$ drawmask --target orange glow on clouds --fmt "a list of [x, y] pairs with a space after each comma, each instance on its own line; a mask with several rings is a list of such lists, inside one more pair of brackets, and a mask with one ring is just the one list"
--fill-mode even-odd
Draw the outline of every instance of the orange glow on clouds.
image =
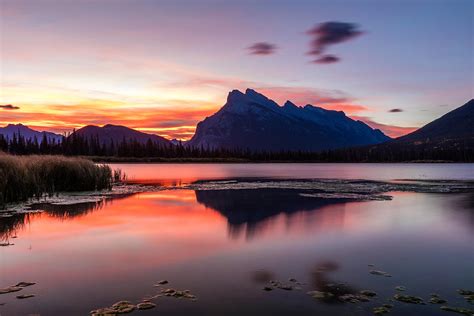
[[341, 92], [301, 87], [268, 86], [264, 84], [231, 78], [225, 78], [206, 76], [200, 77], [190, 73], [188, 78], [171, 84], [163, 83], [153, 87], [156, 91], [127, 88], [123, 90], [118, 88], [110, 89], [106, 92], [86, 89], [75, 89], [45, 84], [26, 84], [2, 83], [2, 90], [0, 96], [0, 103], [18, 105], [20, 110], [10, 111], [0, 111], [0, 127], [12, 123], [21, 123], [39, 130], [46, 130], [60, 133], [69, 132], [87, 125], [102, 125], [109, 124], [124, 125], [148, 133], [157, 134], [169, 139], [188, 140], [194, 135], [196, 124], [214, 113], [224, 104], [227, 92], [235, 88], [244, 90], [248, 87], [252, 87], [282, 105], [286, 100], [290, 100], [300, 106], [310, 104], [331, 110], [343, 111], [348, 115], [358, 118], [375, 128], [379, 128], [391, 137], [399, 136], [415, 129], [376, 123], [367, 117], [358, 115], [375, 111], [372, 107], [361, 105]]
[[355, 116], [351, 116], [351, 118], [355, 120], [359, 120], [365, 123], [371, 127], [375, 129], [379, 129], [383, 131], [386, 135], [391, 137], [394, 138], [402, 136], [410, 133], [419, 128], [417, 127], [405, 127], [397, 126], [382, 124], [375, 122], [369, 118], [367, 117]]
[[98, 125], [111, 124], [124, 125], [147, 133], [158, 134], [167, 138], [189, 139], [194, 133], [196, 124], [205, 117], [215, 112], [218, 106], [196, 101], [200, 106], [193, 107], [185, 106], [170, 108], [138, 107], [128, 107], [113, 101], [109, 103], [102, 101], [87, 104], [67, 105], [32, 106], [21, 106], [21, 110], [11, 111], [0, 111], [0, 127], [12, 123], [21, 123], [40, 130], [48, 130], [61, 133], [71, 131], [87, 125]]

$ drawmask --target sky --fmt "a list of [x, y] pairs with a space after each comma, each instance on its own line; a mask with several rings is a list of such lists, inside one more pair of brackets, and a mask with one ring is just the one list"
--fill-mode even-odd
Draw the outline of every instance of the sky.
[[466, 0], [290, 0], [238, 0], [93, 0], [0, 0], [0, 127], [12, 123], [21, 123], [37, 129], [63, 133], [87, 125], [119, 124], [171, 138], [188, 139], [194, 134], [196, 123], [215, 112], [225, 103], [228, 92], [235, 89], [253, 88], [282, 104], [288, 99], [301, 106], [309, 103], [324, 108], [344, 111], [348, 116], [361, 120], [393, 137], [405, 134], [466, 103], [474, 94], [474, 1]]

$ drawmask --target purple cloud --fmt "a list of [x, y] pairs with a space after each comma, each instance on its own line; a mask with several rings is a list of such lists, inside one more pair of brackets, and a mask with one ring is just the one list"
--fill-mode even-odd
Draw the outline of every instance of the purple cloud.
[[314, 60], [313, 63], [324, 64], [328, 64], [335, 63], [341, 60], [340, 59], [340, 58], [336, 56], [332, 55], [323, 55], [325, 56], [321, 56], [321, 57]]
[[20, 109], [20, 107], [11, 105], [12, 104], [7, 104], [5, 105], [0, 105], [0, 108], [6, 110], [15, 110]]
[[[336, 22], [332, 21], [319, 24], [306, 32], [312, 39], [310, 43], [311, 48], [307, 54], [313, 56], [320, 56], [326, 51], [329, 46], [348, 41], [364, 33], [359, 30], [357, 24], [342, 22]], [[313, 61], [316, 63], [334, 63], [340, 60], [337, 56], [331, 55], [325, 55]]]
[[403, 112], [403, 109], [397, 108], [393, 108], [395, 109], [391, 109], [387, 112], [393, 113], [396, 113]]
[[249, 54], [256, 55], [269, 55], [275, 53], [277, 46], [273, 44], [266, 42], [259, 42], [252, 45], [247, 48], [249, 50]]

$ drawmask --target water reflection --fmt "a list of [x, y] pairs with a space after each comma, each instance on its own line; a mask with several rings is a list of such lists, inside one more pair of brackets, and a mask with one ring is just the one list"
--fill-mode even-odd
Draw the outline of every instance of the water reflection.
[[[310, 281], [309, 284], [300, 282], [294, 278], [288, 278], [289, 286], [294, 289], [302, 289], [303, 287], [310, 290], [307, 294], [311, 296], [316, 294], [318, 298], [314, 297], [319, 302], [330, 304], [341, 304], [352, 299], [354, 300], [369, 301], [369, 297], [362, 295], [360, 288], [337, 279], [331, 275], [340, 269], [340, 264], [334, 260], [320, 260], [314, 264], [307, 278]], [[254, 283], [271, 289], [276, 284], [286, 284], [278, 280], [275, 272], [265, 269], [259, 269], [251, 273], [251, 279]], [[366, 293], [373, 291], [366, 291]]]
[[[299, 217], [304, 216], [304, 212], [314, 211], [335, 204], [344, 204], [351, 200], [345, 199], [327, 199], [305, 196], [301, 195], [299, 190], [283, 189], [243, 189], [241, 190], [211, 190], [195, 191], [197, 202], [222, 214], [227, 220], [229, 237], [235, 239], [243, 235], [249, 240], [263, 232], [277, 220], [279, 215], [283, 215], [287, 229], [291, 229], [293, 224], [301, 224]], [[344, 218], [344, 212], [339, 212], [340, 219]]]
[[275, 273], [271, 271], [260, 269], [262, 270], [257, 270], [251, 273], [251, 279], [254, 283], [259, 284], [266, 284], [275, 279]]
[[[78, 205], [40, 205], [45, 212], [0, 219], [0, 237], [11, 238], [18, 233], [18, 238], [10, 241], [16, 245], [1, 248], [0, 288], [22, 281], [38, 282], [33, 289], [37, 297], [29, 301], [17, 300], [13, 294], [2, 296], [2, 315], [86, 315], [93, 309], [109, 305], [122, 299], [136, 301], [154, 292], [153, 284], [159, 279], [168, 279], [171, 287], [190, 289], [200, 297], [196, 303], [177, 300], [159, 300], [160, 315], [355, 315], [370, 315], [372, 306], [379, 300], [393, 296], [394, 287], [401, 284], [410, 289], [410, 294], [425, 296], [434, 291], [453, 302], [458, 296], [456, 289], [472, 287], [472, 223], [465, 217], [472, 214], [472, 194], [449, 194], [393, 193], [394, 200], [362, 202], [321, 199], [300, 195], [298, 190], [264, 189], [260, 190], [207, 191], [173, 190], [142, 193], [125, 198]], [[396, 307], [390, 315], [440, 315], [439, 305]], [[363, 305], [341, 303], [343, 294], [358, 294], [360, 290], [376, 290], [378, 298]], [[273, 280], [289, 283], [291, 277], [301, 282], [301, 290], [287, 291], [276, 289], [269, 293], [261, 289]], [[368, 273], [369, 262], [393, 274], [394, 278], [382, 278]], [[334, 294], [326, 300], [315, 299], [305, 293], [315, 290]]]
[[40, 212], [24, 213], [15, 214], [7, 217], [2, 217], [0, 220], [0, 240], [8, 241], [12, 238], [16, 237], [17, 233], [24, 229], [24, 227], [42, 212], [53, 218], [61, 220], [67, 220], [85, 216], [113, 203], [113, 200], [123, 199], [129, 197], [130, 193], [126, 195], [118, 195], [111, 198], [105, 198], [99, 201], [78, 203], [74, 204], [62, 204], [40, 203], [36, 203], [29, 206], [33, 210], [37, 210]]
[[0, 240], [8, 243], [11, 238], [15, 238], [18, 232], [22, 230], [26, 224], [30, 222], [31, 217], [36, 214], [18, 214], [13, 216], [3, 217], [0, 220]]
[[456, 209], [461, 217], [466, 221], [466, 223], [470, 225], [470, 229], [474, 234], [474, 193], [470, 193], [472, 194], [467, 194], [457, 201], [457, 206], [459, 206], [453, 209]]
[[90, 213], [103, 208], [107, 203], [107, 199], [97, 201], [93, 202], [87, 202], [69, 205], [42, 203], [35, 204], [31, 206], [34, 209], [42, 210], [50, 216], [58, 219], [65, 220], [74, 218], [84, 216]]
[[407, 163], [402, 165], [398, 164], [363, 164], [329, 163], [259, 163], [237, 164], [233, 163], [205, 164], [200, 163], [179, 164], [168, 163], [152, 164], [147, 163], [143, 164], [109, 164], [114, 169], [121, 169], [127, 176], [128, 180], [136, 182], [156, 182], [157, 180], [185, 182], [189, 183], [196, 180], [215, 179], [226, 179], [243, 177], [274, 178], [291, 178], [295, 179], [310, 178], [370, 179], [375, 180], [411, 179], [473, 179], [474, 175], [471, 164], [444, 164], [442, 168], [437, 163], [431, 164]]
[[325, 297], [320, 301], [327, 303], [341, 303], [338, 297], [348, 294], [355, 294], [359, 291], [355, 287], [341, 282], [334, 279], [330, 276], [331, 273], [339, 270], [340, 266], [337, 262], [329, 260], [316, 263], [311, 273], [311, 284], [313, 288], [319, 291], [332, 294]]

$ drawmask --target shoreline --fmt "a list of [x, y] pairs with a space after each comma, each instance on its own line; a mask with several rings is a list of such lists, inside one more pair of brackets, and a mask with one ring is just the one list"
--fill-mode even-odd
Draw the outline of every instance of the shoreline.
[[296, 190], [302, 196], [320, 199], [336, 199], [350, 201], [387, 201], [392, 199], [391, 192], [432, 193], [453, 194], [474, 192], [474, 181], [466, 180], [414, 180], [406, 179], [401, 182], [379, 181], [359, 179], [325, 179], [319, 178], [297, 179], [289, 178], [283, 179], [248, 178], [244, 179], [211, 179], [192, 182], [178, 186], [174, 185], [164, 185], [126, 182], [114, 184], [110, 190], [83, 191], [69, 192], [58, 192], [50, 196], [32, 197], [27, 200], [9, 203], [0, 208], [0, 218], [5, 218], [24, 213], [31, 213], [42, 212], [37, 206], [46, 204], [60, 206], [68, 206], [89, 203], [95, 203], [140, 193], [175, 190], [211, 191], [234, 190], [259, 190], [263, 189], [284, 190]]
[[110, 156], [106, 157], [98, 156], [76, 156], [78, 157], [90, 160], [96, 163], [128, 163], [132, 164], [136, 163], [165, 164], [169, 163], [184, 164], [227, 164], [269, 164], [273, 163], [292, 164], [303, 164], [307, 163], [318, 164], [393, 164], [408, 164], [412, 163], [423, 164], [430, 164], [434, 163], [439, 164], [446, 164], [450, 163], [455, 164], [471, 164], [474, 162], [464, 161], [432, 160], [420, 160], [384, 162], [376, 161], [331, 161], [309, 160], [255, 160], [240, 158], [174, 158], [152, 157], [116, 157]]

